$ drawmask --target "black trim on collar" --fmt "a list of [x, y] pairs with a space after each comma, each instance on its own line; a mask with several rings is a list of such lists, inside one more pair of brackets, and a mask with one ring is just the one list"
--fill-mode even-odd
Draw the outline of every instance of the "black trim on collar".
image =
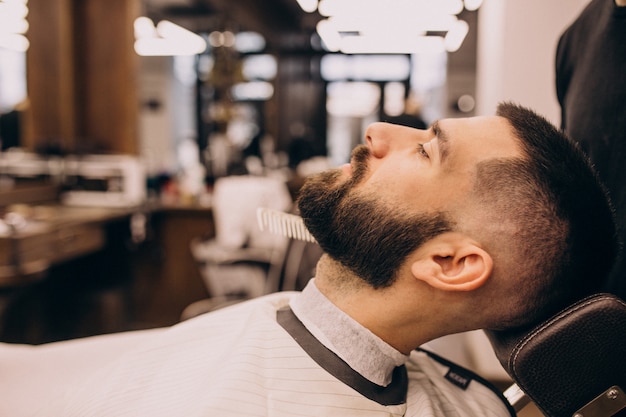
[[314, 361], [329, 373], [367, 398], [385, 406], [405, 404], [406, 400], [408, 384], [407, 368], [403, 365], [394, 368], [392, 382], [386, 387], [378, 385], [370, 381], [354, 370], [345, 362], [333, 352], [327, 348], [310, 333], [289, 307], [285, 307], [277, 311], [277, 321], [293, 338]]

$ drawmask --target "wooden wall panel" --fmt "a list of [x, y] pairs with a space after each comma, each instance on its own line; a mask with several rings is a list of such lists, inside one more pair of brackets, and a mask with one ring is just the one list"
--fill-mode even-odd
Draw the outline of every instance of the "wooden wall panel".
[[135, 154], [138, 150], [137, 128], [138, 124], [138, 96], [136, 79], [138, 75], [138, 58], [133, 49], [134, 41], [133, 22], [139, 14], [138, 0], [78, 0], [80, 19], [77, 26], [80, 37], [77, 36], [78, 55], [77, 60], [79, 70], [77, 80], [80, 87], [79, 101], [81, 105], [79, 113], [79, 133], [95, 145], [105, 151]]
[[74, 74], [73, 19], [71, 13], [71, 0], [29, 0], [30, 11], [28, 16], [29, 26], [28, 37], [31, 44], [27, 54], [27, 85], [30, 104], [28, 120], [33, 123], [25, 130], [29, 133], [24, 138], [25, 146], [32, 149], [53, 143], [64, 148], [72, 145], [67, 142], [76, 136], [75, 123]]
[[137, 124], [138, 106], [136, 79], [138, 68], [138, 59], [133, 50], [134, 38], [133, 23], [140, 10], [140, 0], [29, 0], [29, 39], [31, 43], [27, 58], [28, 85], [32, 119], [32, 138], [28, 139], [29, 148], [40, 147], [51, 140], [57, 141], [67, 151], [103, 152], [138, 154]]

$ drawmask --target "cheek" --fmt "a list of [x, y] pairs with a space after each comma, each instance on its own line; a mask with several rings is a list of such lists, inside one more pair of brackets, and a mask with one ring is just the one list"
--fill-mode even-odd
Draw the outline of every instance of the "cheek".
[[432, 175], [432, 171], [414, 169], [408, 169], [400, 163], [394, 166], [382, 167], [374, 172], [359, 188], [361, 193], [379, 201], [390, 210], [398, 209], [412, 211], [418, 208], [425, 211], [433, 211], [446, 210], [464, 200], [467, 196], [467, 191], [469, 184], [465, 177], [451, 176], [444, 177]]
[[404, 171], [398, 167], [394, 167], [393, 169], [376, 171], [368, 180], [364, 182], [360, 188], [360, 192], [378, 201], [385, 206], [392, 210], [399, 208], [407, 210], [416, 207], [422, 207], [424, 203], [429, 204], [433, 203], [441, 193], [436, 192], [438, 188], [432, 178], [425, 178], [416, 174], [415, 170], [411, 171]]

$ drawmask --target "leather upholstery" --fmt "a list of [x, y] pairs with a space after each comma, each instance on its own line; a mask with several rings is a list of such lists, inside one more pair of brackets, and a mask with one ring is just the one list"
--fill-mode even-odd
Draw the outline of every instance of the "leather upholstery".
[[596, 294], [572, 305], [538, 326], [528, 331], [506, 332], [486, 332], [488, 337], [501, 364], [517, 384], [547, 417], [570, 417], [583, 406], [613, 385], [617, 385], [626, 391], [626, 302], [611, 294]]

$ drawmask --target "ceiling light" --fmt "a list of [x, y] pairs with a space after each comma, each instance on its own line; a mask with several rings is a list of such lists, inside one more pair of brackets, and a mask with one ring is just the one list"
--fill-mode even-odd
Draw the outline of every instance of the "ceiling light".
[[364, 36], [350, 36], [342, 39], [340, 51], [344, 53], [351, 54], [356, 54], [360, 53], [364, 54], [379, 53], [402, 54], [425, 53], [438, 53], [445, 50], [444, 39], [439, 36], [422, 36], [411, 39], [406, 38], [400, 39], [395, 39], [391, 42], [387, 39]]
[[155, 27], [152, 20], [147, 17], [138, 17], [134, 22], [134, 33], [136, 39], [156, 37], [157, 36]]
[[429, 31], [439, 31], [444, 32], [449, 30], [458, 19], [456, 16], [445, 14], [412, 16], [406, 15], [390, 16], [386, 18], [382, 18], [375, 14], [362, 13], [357, 16], [333, 16], [320, 22], [329, 22], [333, 30], [349, 35], [368, 34], [377, 34], [381, 36], [407, 35], [412, 36], [422, 35]]
[[341, 36], [334, 23], [329, 19], [324, 19], [317, 23], [316, 29], [325, 47], [328, 51], [335, 52], [339, 51], [341, 44]]
[[0, 48], [18, 52], [25, 52], [29, 46], [29, 40], [23, 35], [28, 31], [29, 25], [26, 19], [28, 13], [28, 9], [26, 0], [0, 0]]
[[29, 26], [28, 22], [24, 18], [16, 19], [11, 16], [0, 13], [0, 32], [8, 33], [21, 34], [25, 34], [28, 30]]
[[153, 38], [155, 39], [139, 39], [135, 41], [134, 48], [136, 53], [141, 56], [173, 56], [196, 55], [202, 53], [206, 48], [206, 46], [199, 47], [198, 45], [186, 44], [182, 44], [178, 41], [167, 39]]
[[0, 47], [11, 51], [20, 52], [25, 52], [29, 47], [29, 43], [28, 39], [24, 36], [20, 34], [0, 33]]
[[317, 9], [318, 5], [318, 0], [297, 0], [298, 3], [304, 12], [311, 13], [313, 12]]
[[4, 15], [9, 16], [16, 19], [25, 19], [28, 14], [28, 8], [25, 0], [5, 0], [0, 2], [0, 15]]
[[206, 50], [206, 42], [202, 37], [178, 25], [166, 20], [160, 21], [155, 27], [150, 19], [145, 17], [140, 17], [134, 21], [134, 27], [136, 40], [134, 46], [136, 53], [142, 56], [169, 56], [192, 55], [200, 54]]
[[469, 26], [466, 22], [462, 20], [458, 20], [454, 25], [447, 33], [444, 40], [445, 48], [448, 52], [453, 52], [459, 49], [465, 38], [469, 30]]
[[484, 0], [464, 0], [464, 4], [466, 9], [469, 11], [474, 11], [478, 9], [482, 5], [483, 1]]
[[[377, 0], [320, 0], [318, 7], [319, 13], [328, 18], [319, 22], [316, 28], [325, 48], [333, 52], [356, 53], [409, 53], [455, 51], [459, 49], [469, 30], [467, 23], [458, 19], [457, 15], [462, 12], [465, 6], [468, 10], [474, 10], [482, 5], [482, 0], [396, 0], [388, 2]], [[439, 36], [427, 36], [434, 32], [444, 32]]]
[[398, 0], [383, 2], [379, 0], [321, 0], [318, 7], [319, 13], [323, 16], [347, 16], [351, 15], [360, 16], [365, 13], [376, 15], [380, 17], [387, 16], [411, 16], [416, 17], [425, 14], [431, 15], [440, 14], [445, 14], [458, 15], [463, 9], [463, 0]]
[[200, 42], [204, 43], [204, 40], [198, 35], [178, 25], [166, 20], [161, 20], [156, 26], [156, 30], [159, 36], [165, 39], [176, 40], [183, 42]]

